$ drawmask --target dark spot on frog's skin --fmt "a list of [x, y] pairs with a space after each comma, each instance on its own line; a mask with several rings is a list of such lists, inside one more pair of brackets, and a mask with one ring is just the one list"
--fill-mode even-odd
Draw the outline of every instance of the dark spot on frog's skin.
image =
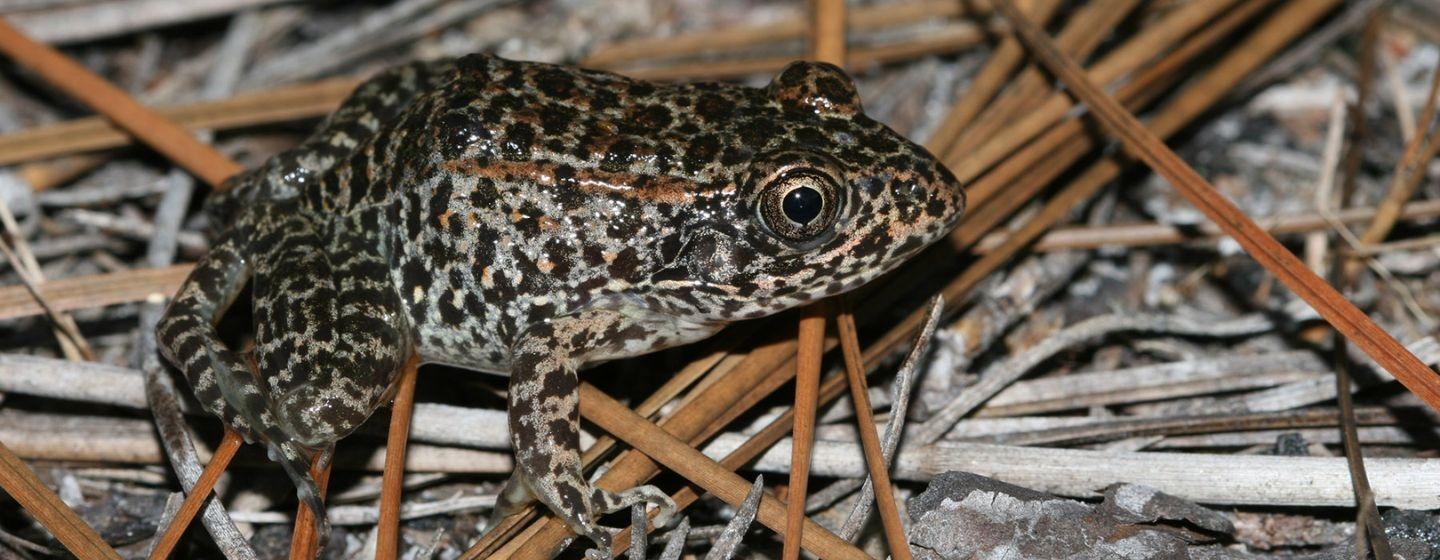
[[468, 194], [468, 199], [471, 208], [475, 209], [488, 208], [493, 207], [495, 201], [499, 198], [497, 190], [493, 181], [488, 178], [481, 177], [474, 180], [473, 186]]
[[535, 126], [525, 123], [515, 122], [507, 126], [504, 140], [502, 144], [502, 157], [514, 161], [529, 161], [532, 149], [535, 142]]
[[721, 147], [719, 139], [713, 135], [703, 135], [693, 139], [690, 145], [690, 149], [684, 154], [687, 171], [693, 172], [703, 168], [715, 160]]
[[731, 146], [727, 146], [722, 152], [720, 161], [722, 165], [729, 166], [736, 166], [752, 158], [753, 152], [746, 148]]
[[559, 186], [573, 186], [576, 182], [576, 169], [572, 166], [568, 164], [562, 164], [555, 167], [554, 172], [554, 176]]
[[442, 216], [449, 210], [451, 197], [453, 192], [453, 183], [450, 177], [446, 176], [437, 181], [428, 202], [428, 212], [432, 221], [431, 227], [441, 227]]
[[500, 86], [507, 90], [514, 91], [518, 91], [525, 88], [525, 72], [518, 68], [512, 68], [502, 74], [496, 82]]
[[402, 276], [403, 288], [402, 295], [408, 299], [412, 296], [413, 290], [417, 287], [425, 289], [432, 280], [430, 273], [423, 262], [417, 259], [412, 259], [405, 262], [402, 268]]
[[[573, 111], [566, 110], [556, 107], [550, 106], [539, 112], [539, 117], [543, 133], [547, 136], [554, 137], [560, 136], [568, 132], [573, 125], [576, 117]], [[556, 142], [561, 138], [553, 138]]]
[[442, 320], [455, 322], [457, 324], [464, 320], [464, 311], [455, 303], [453, 295], [446, 293], [437, 298], [436, 307], [441, 316]]
[[571, 486], [561, 486], [559, 489], [559, 501], [575, 511], [584, 511], [584, 506], [583, 493], [578, 489]]
[[939, 218], [943, 217], [948, 207], [948, 205], [942, 200], [932, 197], [926, 205], [926, 214], [932, 218]]
[[378, 209], [361, 213], [357, 221], [356, 225], [360, 228], [367, 230], [373, 230], [381, 226], [380, 212]]
[[707, 93], [700, 96], [695, 107], [696, 114], [703, 119], [712, 122], [719, 122], [730, 118], [734, 112], [736, 105], [733, 100], [717, 94]]
[[885, 186], [885, 181], [876, 177], [867, 176], [857, 180], [857, 186], [862, 189], [867, 197], [877, 197]]
[[634, 159], [639, 148], [634, 142], [628, 139], [622, 139], [613, 143], [606, 152], [600, 163], [600, 168], [605, 171], [614, 173], [626, 171]]
[[608, 271], [611, 278], [632, 278], [634, 273], [638, 270], [640, 263], [636, 248], [632, 247], [627, 247], [619, 252], [609, 266]]
[[802, 145], [813, 148], [827, 146], [830, 144], [828, 140], [828, 135], [817, 129], [806, 127], [795, 131], [794, 138]]
[[647, 82], [635, 81], [631, 81], [628, 85], [627, 94], [634, 98], [644, 98], [653, 95], [657, 89], [655, 85]]
[[487, 315], [484, 303], [479, 296], [472, 292], [465, 294], [464, 301], [465, 310], [470, 315], [472, 319], [477, 318], [482, 318]]
[[662, 262], [672, 262], [677, 258], [680, 251], [683, 246], [684, 241], [680, 236], [666, 236], [661, 242], [659, 246], [659, 254]]
[[673, 119], [673, 117], [669, 109], [660, 105], [644, 105], [636, 111], [632, 118], [634, 123], [642, 129], [659, 130], [669, 127]]
[[608, 89], [599, 89], [594, 91], [590, 99], [590, 104], [592, 111], [607, 111], [612, 110], [618, 107], [622, 104], [619, 98], [615, 92]]
[[585, 293], [592, 292], [601, 288], [608, 282], [608, 277], [603, 275], [597, 276], [581, 281], [576, 287], [575, 292]]
[[538, 90], [553, 98], [561, 99], [570, 97], [574, 91], [574, 80], [566, 73], [556, 68], [538, 71], [533, 73], [534, 81]]
[[681, 137], [690, 137], [701, 133], [701, 127], [696, 123], [690, 120], [684, 120], [678, 125], [674, 129], [677, 134]]

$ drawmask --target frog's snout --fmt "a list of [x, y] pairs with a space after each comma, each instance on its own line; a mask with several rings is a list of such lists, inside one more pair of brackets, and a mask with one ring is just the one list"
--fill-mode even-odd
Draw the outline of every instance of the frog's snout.
[[942, 223], [943, 229], [948, 230], [955, 225], [963, 214], [966, 207], [966, 195], [964, 186], [952, 173], [941, 164], [936, 162], [936, 171], [926, 190], [927, 199], [924, 203], [926, 215]]

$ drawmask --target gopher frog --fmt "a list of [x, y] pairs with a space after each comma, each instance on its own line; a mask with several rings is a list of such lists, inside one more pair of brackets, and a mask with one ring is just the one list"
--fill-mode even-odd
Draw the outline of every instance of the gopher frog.
[[[501, 512], [535, 497], [604, 551], [610, 535], [595, 519], [641, 501], [672, 507], [665, 495], [649, 485], [616, 494], [592, 487], [583, 476], [578, 451], [578, 369], [698, 340], [737, 320], [761, 317], [850, 290], [892, 269], [949, 230], [962, 213], [966, 196], [955, 178], [927, 151], [864, 115], [852, 81], [833, 65], [792, 63], [764, 89], [713, 83], [658, 85], [601, 72], [474, 55], [395, 68], [366, 82], [303, 144], [234, 179], [233, 189], [212, 198], [209, 209], [222, 226], [211, 250], [188, 278], [157, 329], [165, 356], [185, 373], [202, 405], [249, 440], [263, 443], [293, 479], [303, 500], [324, 516], [306, 461], [359, 426], [385, 398], [402, 365], [411, 358], [509, 376], [508, 416], [517, 469], [502, 496]], [[215, 326], [248, 280], [253, 289], [254, 365], [219, 340]]]

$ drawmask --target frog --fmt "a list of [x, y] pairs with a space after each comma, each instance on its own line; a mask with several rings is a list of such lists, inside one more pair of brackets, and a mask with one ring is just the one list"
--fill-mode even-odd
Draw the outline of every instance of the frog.
[[[184, 375], [202, 407], [279, 463], [324, 531], [324, 505], [308, 467], [388, 401], [408, 360], [507, 376], [506, 404], [515, 469], [498, 497], [497, 515], [537, 500], [599, 551], [608, 551], [612, 532], [598, 523], [603, 515], [633, 506], [655, 506], [667, 518], [676, 506], [654, 485], [614, 493], [589, 484], [579, 456], [578, 372], [600, 364], [699, 341], [734, 323], [756, 319], [849, 292], [898, 266], [952, 230], [965, 210], [965, 188], [932, 153], [864, 113], [854, 81], [833, 64], [791, 62], [763, 87], [717, 82], [654, 83], [603, 71], [473, 54], [396, 66], [363, 82], [305, 141], [234, 177], [204, 205], [216, 226], [213, 242], [170, 302], [156, 330], [161, 352]], [[216, 326], [249, 284], [254, 348], [240, 352], [227, 346]]]

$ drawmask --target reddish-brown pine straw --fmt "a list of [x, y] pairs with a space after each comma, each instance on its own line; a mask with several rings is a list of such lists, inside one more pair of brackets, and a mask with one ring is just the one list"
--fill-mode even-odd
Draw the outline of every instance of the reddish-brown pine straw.
[[215, 484], [244, 442], [238, 433], [227, 428], [220, 444], [216, 449], [211, 459], [184, 500], [177, 514], [165, 529], [149, 555], [149, 560], [160, 560], [168, 558], [210, 494]]
[[387, 440], [378, 519], [375, 559], [388, 560], [396, 557], [398, 550], [398, 538], [403, 487], [405, 456], [414, 404], [415, 386], [419, 361], [413, 356], [401, 371], [391, 413], [391, 420]]
[[996, 0], [995, 7], [1009, 19], [1019, 36], [1036, 56], [1061, 79], [1124, 144], [1128, 152], [1145, 162], [1240, 244], [1252, 257], [1309, 304], [1339, 332], [1358, 346], [1432, 408], [1440, 411], [1440, 377], [1323, 280], [1221, 194], [1117, 102], [1088, 79], [1074, 61], [1058, 50], [1042, 30], [1015, 9], [1009, 0]]

